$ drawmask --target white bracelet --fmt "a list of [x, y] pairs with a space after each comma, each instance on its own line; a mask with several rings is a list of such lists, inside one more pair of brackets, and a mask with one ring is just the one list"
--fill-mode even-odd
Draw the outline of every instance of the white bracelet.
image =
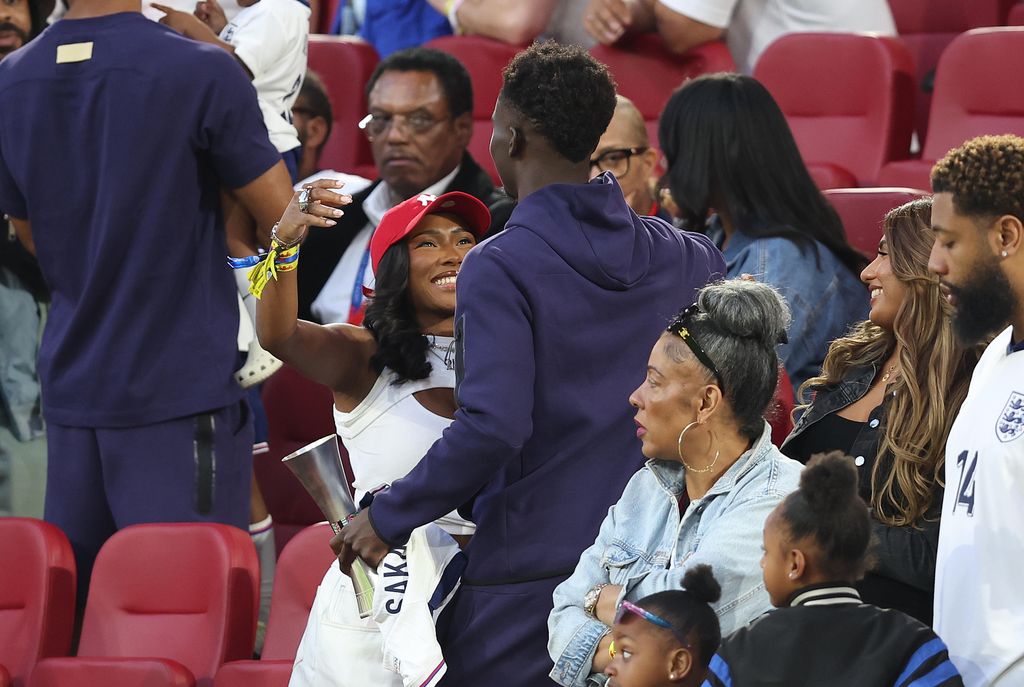
[[462, 35], [463, 32], [458, 20], [457, 13], [464, 0], [447, 0], [447, 17], [450, 24], [455, 35]]

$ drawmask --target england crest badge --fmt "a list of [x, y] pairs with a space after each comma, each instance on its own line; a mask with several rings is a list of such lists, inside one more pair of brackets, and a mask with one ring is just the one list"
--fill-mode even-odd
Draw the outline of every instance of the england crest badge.
[[1005, 443], [1010, 442], [1024, 435], [1024, 394], [1017, 392], [1012, 392], [997, 421], [996, 428], [996, 433], [999, 440]]

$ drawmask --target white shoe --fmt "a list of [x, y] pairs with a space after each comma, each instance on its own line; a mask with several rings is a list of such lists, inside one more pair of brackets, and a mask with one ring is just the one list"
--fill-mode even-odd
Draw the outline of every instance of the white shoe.
[[235, 379], [242, 388], [248, 388], [260, 384], [271, 376], [283, 366], [283, 362], [278, 359], [261, 347], [258, 341], [255, 337], [250, 343], [245, 364], [235, 372]]

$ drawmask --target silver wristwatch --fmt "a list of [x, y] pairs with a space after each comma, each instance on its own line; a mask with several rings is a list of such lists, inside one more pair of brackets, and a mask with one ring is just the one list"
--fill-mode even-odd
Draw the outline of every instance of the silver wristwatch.
[[597, 606], [602, 590], [609, 585], [606, 583], [601, 583], [594, 586], [585, 594], [584, 598], [583, 609], [586, 614], [596, 619], [597, 618], [596, 611]]

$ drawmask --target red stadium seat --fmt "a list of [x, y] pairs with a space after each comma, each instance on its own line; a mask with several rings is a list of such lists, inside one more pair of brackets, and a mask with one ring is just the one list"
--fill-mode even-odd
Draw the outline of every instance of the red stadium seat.
[[271, 606], [262, 658], [273, 659], [293, 660], [307, 622], [317, 589], [328, 567], [336, 559], [328, 544], [333, 534], [330, 526], [324, 523], [309, 527], [298, 533], [284, 549], [277, 564]]
[[868, 34], [801, 33], [782, 36], [765, 50], [755, 67], [754, 76], [770, 91], [785, 115], [804, 160], [820, 188], [872, 185], [885, 163], [908, 157], [912, 131], [913, 65], [910, 55], [898, 39]]
[[245, 661], [226, 664], [218, 671], [214, 683], [214, 687], [287, 687], [289, 682], [293, 665], [292, 660], [262, 660], [258, 661]]
[[934, 162], [965, 141], [980, 135], [1011, 133], [1024, 136], [1024, 91], [1005, 75], [1024, 73], [1024, 27], [973, 29], [957, 37], [942, 56], [937, 73], [930, 120], [930, 130], [920, 159], [889, 163], [879, 177], [879, 185], [930, 188], [930, 170]]
[[718, 41], [705, 44], [694, 48], [682, 55], [673, 55], [665, 49], [663, 41], [659, 35], [652, 33], [633, 36], [612, 46], [597, 45], [589, 51], [598, 60], [608, 66], [617, 83], [618, 93], [632, 100], [645, 119], [652, 145], [658, 145], [658, 122], [660, 115], [673, 91], [689, 79], [706, 73], [731, 72], [736, 70], [734, 62], [724, 42]]
[[33, 673], [29, 687], [194, 687], [196, 682], [190, 671], [179, 663], [164, 659], [121, 658], [83, 658], [79, 659], [48, 659], [41, 662]]
[[56, 685], [81, 685], [80, 673], [96, 677], [90, 684], [120, 685], [120, 671], [144, 670], [116, 660], [124, 658], [162, 659], [158, 672], [169, 679], [172, 674], [194, 676], [197, 687], [209, 687], [218, 668], [225, 662], [251, 657], [254, 643], [259, 586], [257, 553], [247, 532], [230, 526], [211, 523], [139, 524], [120, 530], [104, 544], [95, 562], [78, 651], [79, 658], [57, 658], [46, 661], [46, 674], [52, 676]]
[[912, 200], [930, 195], [927, 192], [908, 188], [856, 188], [827, 190], [824, 194], [835, 209], [843, 224], [848, 240], [859, 251], [871, 259], [876, 255], [878, 244], [883, 235], [882, 222], [886, 213], [890, 210]]
[[[327, 387], [310, 381], [286, 364], [265, 383], [261, 392], [269, 427], [268, 440], [270, 449], [268, 453], [254, 457], [254, 471], [268, 510], [274, 520], [275, 541], [279, 555], [290, 538], [305, 527], [324, 520], [323, 514], [299, 482], [281, 462], [283, 457], [316, 440], [335, 432], [333, 413], [333, 395]], [[344, 447], [339, 442], [350, 483], [353, 479]]]
[[923, 88], [934, 72], [944, 50], [957, 35], [972, 28], [1001, 25], [1013, 0], [889, 0], [890, 5], [900, 37], [907, 46], [914, 58], [916, 69], [915, 128], [921, 141], [927, 137], [931, 97], [931, 91]]
[[1024, 2], [1019, 2], [1012, 6], [1007, 16], [1006, 25], [1011, 26], [1024, 26]]
[[457, 58], [469, 71], [473, 88], [473, 131], [468, 150], [474, 159], [491, 177], [495, 183], [501, 184], [488, 148], [493, 127], [491, 120], [493, 110], [503, 82], [502, 71], [520, 49], [502, 42], [478, 36], [446, 36], [431, 40], [424, 46], [445, 52]]
[[772, 443], [776, 446], [781, 446], [793, 428], [792, 415], [795, 404], [794, 400], [795, 396], [791, 380], [783, 367], [779, 366], [779, 378], [776, 393], [766, 417], [772, 428]]
[[281, 554], [276, 569], [269, 621], [261, 661], [241, 661], [225, 664], [217, 673], [214, 687], [287, 687], [295, 654], [305, 628], [318, 586], [328, 566], [335, 562], [335, 558], [328, 545], [332, 532], [330, 526], [325, 523], [306, 528], [293, 537]]
[[65, 656], [70, 648], [75, 609], [76, 569], [71, 546], [63, 532], [53, 525], [31, 518], [0, 518], [0, 685], [23, 687], [37, 662], [49, 656]]
[[322, 151], [321, 166], [342, 172], [358, 174], [371, 178], [376, 176], [372, 155], [368, 141], [357, 126], [368, 110], [364, 87], [380, 59], [372, 45], [351, 37], [314, 34], [309, 36], [308, 49], [308, 68], [320, 76], [331, 102], [334, 118], [332, 131]]

